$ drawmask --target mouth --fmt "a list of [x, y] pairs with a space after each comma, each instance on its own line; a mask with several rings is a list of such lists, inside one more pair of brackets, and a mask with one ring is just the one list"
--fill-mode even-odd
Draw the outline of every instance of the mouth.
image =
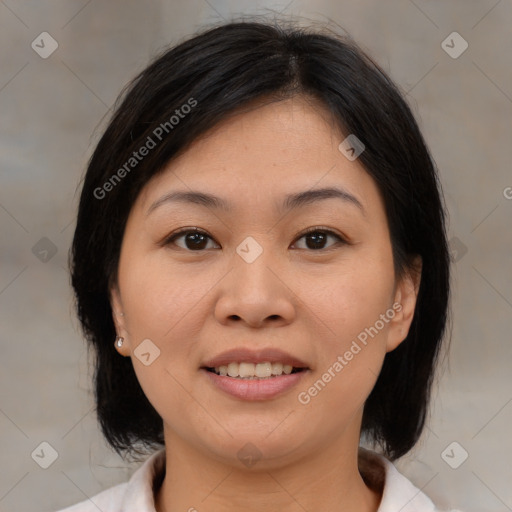
[[294, 356], [280, 349], [270, 347], [257, 350], [252, 350], [245, 347], [237, 347], [222, 353], [211, 359], [204, 361], [199, 368], [209, 383], [222, 392], [242, 401], [272, 400], [289, 393], [295, 387], [312, 371], [308, 364]]
[[284, 364], [280, 362], [273, 362], [267, 361], [262, 363], [240, 362], [231, 362], [227, 364], [214, 367], [201, 367], [204, 369], [219, 376], [229, 377], [237, 379], [248, 380], [259, 380], [270, 379], [284, 375], [288, 375], [303, 372], [309, 368], [305, 367], [293, 366], [289, 364]]
[[298, 386], [309, 372], [309, 368], [303, 367], [295, 367], [278, 363], [231, 363], [217, 367], [200, 367], [208, 382], [223, 393], [242, 401], [260, 401], [276, 399]]

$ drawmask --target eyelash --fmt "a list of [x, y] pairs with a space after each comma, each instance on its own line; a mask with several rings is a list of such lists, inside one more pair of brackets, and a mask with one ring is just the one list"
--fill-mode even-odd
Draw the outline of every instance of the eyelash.
[[[311, 233], [323, 233], [338, 239], [337, 243], [327, 248], [317, 249], [309, 249], [310, 252], [316, 252], [327, 251], [334, 248], [339, 245], [348, 245], [348, 241], [335, 232], [322, 226], [316, 226], [301, 233], [297, 236], [296, 241]], [[198, 228], [187, 228], [172, 234], [162, 242], [162, 246], [166, 246], [174, 242], [177, 238], [190, 233], [202, 234], [213, 240], [213, 238], [206, 232]], [[180, 247], [180, 249], [183, 249], [189, 252], [203, 252], [207, 249], [202, 249], [194, 251]]]

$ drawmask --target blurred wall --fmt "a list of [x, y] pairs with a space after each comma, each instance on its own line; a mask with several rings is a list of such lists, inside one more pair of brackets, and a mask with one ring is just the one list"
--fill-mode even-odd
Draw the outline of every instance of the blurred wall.
[[[449, 363], [436, 388], [431, 419], [418, 447], [396, 465], [440, 506], [459, 508], [468, 512], [512, 510], [511, 436], [512, 410], [512, 257], [511, 219], [512, 215], [512, 3], [506, 0], [446, 0], [258, 1], [191, 0], [186, 2], [117, 0], [58, 0], [51, 2], [5, 0], [0, 3], [0, 341], [2, 354], [0, 380], [0, 510], [35, 511], [54, 510], [84, 499], [128, 478], [138, 465], [125, 463], [108, 449], [99, 433], [94, 414], [87, 353], [74, 316], [67, 266], [67, 253], [73, 233], [79, 185], [87, 160], [104, 127], [106, 115], [124, 84], [164, 45], [177, 42], [205, 25], [243, 14], [280, 12], [344, 28], [380, 63], [405, 92], [439, 168], [450, 217], [449, 228], [453, 262], [453, 340]], [[56, 461], [45, 470], [31, 456], [46, 441], [56, 452]]]

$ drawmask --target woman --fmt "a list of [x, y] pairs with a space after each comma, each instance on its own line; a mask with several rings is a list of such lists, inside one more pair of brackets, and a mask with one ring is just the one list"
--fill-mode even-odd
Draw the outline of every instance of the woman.
[[[132, 82], [92, 156], [83, 185], [71, 255], [72, 279], [80, 321], [96, 357], [95, 390], [98, 416], [105, 438], [120, 455], [153, 453], [129, 480], [65, 511], [144, 512], [255, 510], [278, 511], [437, 511], [430, 499], [396, 470], [392, 462], [413, 448], [424, 428], [432, 381], [448, 318], [449, 268], [444, 207], [435, 167], [410, 109], [386, 74], [349, 39], [291, 26], [235, 21], [204, 32], [163, 53]], [[361, 438], [381, 452], [360, 448]]]

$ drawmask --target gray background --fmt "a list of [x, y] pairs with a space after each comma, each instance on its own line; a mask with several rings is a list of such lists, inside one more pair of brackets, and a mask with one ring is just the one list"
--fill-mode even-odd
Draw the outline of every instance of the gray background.
[[[207, 0], [191, 0], [186, 2], [89, 0], [40, 2], [6, 0], [0, 2], [0, 220], [1, 233], [0, 298], [1, 351], [0, 396], [0, 511], [32, 512], [54, 510], [82, 500], [128, 478], [138, 464], [126, 464], [107, 448], [97, 428], [93, 410], [87, 352], [74, 316], [67, 267], [67, 253], [72, 236], [78, 196], [75, 192], [88, 158], [105, 125], [104, 119], [122, 86], [141, 69], [161, 46], [179, 41], [204, 25], [242, 14], [279, 12], [342, 26], [377, 60], [405, 92], [439, 168], [449, 212], [449, 233], [453, 254], [453, 341], [449, 361], [437, 383], [429, 425], [416, 449], [396, 466], [439, 505], [469, 511], [512, 511], [511, 428], [512, 419], [511, 342], [512, 320], [511, 224], [512, 212], [512, 156], [512, 4], [511, 0], [459, 1], [336, 1], [332, 0], [267, 2]], [[58, 459], [45, 471], [30, 456], [44, 440], [58, 452]], [[46, 30], [60, 45], [53, 54], [44, 60], [30, 46]], [[452, 58], [441, 45], [456, 30], [470, 46], [459, 58]], [[470, 457], [455, 470], [440, 455], [453, 442], [460, 443], [444, 457], [454, 465], [466, 450]], [[460, 42], [449, 43], [457, 51]]]

